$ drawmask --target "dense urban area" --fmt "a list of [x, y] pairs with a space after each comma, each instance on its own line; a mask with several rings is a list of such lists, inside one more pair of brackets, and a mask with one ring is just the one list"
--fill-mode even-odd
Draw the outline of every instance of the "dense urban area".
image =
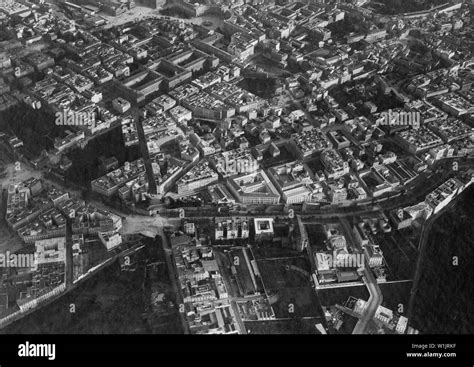
[[327, 334], [377, 334], [474, 333], [473, 310], [473, 257], [474, 107], [474, 5], [473, 1], [267, 0], [0, 0], [0, 333]]

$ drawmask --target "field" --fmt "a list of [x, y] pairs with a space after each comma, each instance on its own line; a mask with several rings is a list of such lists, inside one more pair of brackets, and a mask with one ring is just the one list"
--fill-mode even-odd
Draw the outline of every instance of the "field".
[[406, 316], [408, 309], [411, 288], [413, 283], [412, 281], [405, 282], [380, 284], [379, 285], [383, 295], [383, 301], [382, 305], [394, 311]]
[[292, 318], [315, 317], [323, 319], [323, 313], [317, 296], [314, 290], [311, 286], [310, 277], [310, 265], [308, 259], [302, 255], [297, 256], [283, 257], [275, 257], [257, 260], [258, 265], [266, 291], [269, 296], [276, 318]]
[[315, 224], [308, 224], [305, 226], [313, 252], [326, 251], [327, 247], [325, 243], [326, 239], [326, 234], [325, 234], [323, 225], [319, 223]]
[[376, 239], [382, 250], [387, 265], [388, 275], [387, 280], [403, 280], [412, 279], [414, 274], [418, 253], [418, 237], [414, 230], [406, 228], [400, 231], [394, 230], [390, 233], [381, 233], [377, 234]]
[[[474, 266], [474, 250], [472, 238], [474, 237], [474, 189], [472, 188], [461, 196], [456, 207], [443, 215], [435, 222], [427, 244], [425, 260], [422, 266], [421, 278], [415, 298], [413, 314], [411, 322], [414, 328], [418, 329], [420, 333], [445, 334], [474, 334], [474, 274], [472, 270]], [[456, 264], [454, 256], [458, 259]]]
[[275, 296], [278, 300], [272, 305], [274, 311], [277, 318], [291, 318], [295, 317], [299, 318], [304, 317], [318, 317], [324, 319], [322, 310], [321, 309], [314, 290], [310, 287], [305, 288], [281, 289], [277, 291]]
[[309, 284], [310, 269], [308, 261], [302, 257], [294, 257], [290, 258], [284, 258], [272, 260], [259, 260], [257, 261], [263, 280], [265, 287], [268, 292], [282, 289], [307, 287]]
[[361, 299], [365, 300], [369, 300], [369, 294], [367, 289], [365, 285], [360, 286], [344, 287], [339, 288], [325, 289], [321, 289], [317, 291], [318, 296], [323, 306], [332, 306], [336, 304], [343, 305], [347, 300], [350, 296]]

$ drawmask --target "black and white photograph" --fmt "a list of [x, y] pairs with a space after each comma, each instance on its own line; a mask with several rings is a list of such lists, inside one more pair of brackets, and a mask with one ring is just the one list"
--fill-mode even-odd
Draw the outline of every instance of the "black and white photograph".
[[245, 363], [255, 354], [268, 363], [284, 353], [294, 360], [347, 365], [409, 365], [474, 366], [474, 91], [474, 0], [0, 0], [0, 367], [98, 364], [103, 359], [114, 365], [165, 363], [166, 358], [199, 363]]

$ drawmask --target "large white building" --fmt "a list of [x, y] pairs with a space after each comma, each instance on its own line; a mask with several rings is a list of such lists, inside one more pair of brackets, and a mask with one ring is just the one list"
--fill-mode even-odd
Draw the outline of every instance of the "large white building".
[[120, 245], [122, 243], [122, 239], [121, 235], [117, 232], [107, 233], [103, 233], [99, 232], [98, 235], [101, 242], [107, 249], [109, 251]]
[[246, 204], [278, 204], [280, 199], [280, 194], [263, 170], [259, 170], [254, 172], [236, 176], [227, 179], [228, 186], [231, 192], [239, 202]]
[[46, 264], [57, 262], [61, 262], [65, 263], [66, 257], [66, 237], [58, 237], [56, 238], [51, 238], [47, 239], [39, 240], [35, 242], [35, 260], [37, 265]]
[[294, 204], [317, 201], [323, 191], [322, 187], [319, 183], [314, 181], [314, 176], [306, 164], [301, 163], [303, 162], [294, 161], [292, 162], [273, 167], [268, 170], [268, 175], [281, 195], [283, 200], [287, 204]]

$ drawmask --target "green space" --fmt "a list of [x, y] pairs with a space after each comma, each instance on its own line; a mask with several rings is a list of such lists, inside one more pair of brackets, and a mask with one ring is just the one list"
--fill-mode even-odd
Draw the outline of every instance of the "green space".
[[411, 322], [414, 328], [418, 329], [421, 333], [438, 334], [474, 334], [474, 274], [472, 270], [474, 266], [474, 248], [473, 244], [474, 232], [474, 189], [471, 188], [459, 198], [458, 206], [439, 217], [434, 224], [426, 245], [424, 261], [421, 270], [421, 276], [414, 304], [413, 314]]

